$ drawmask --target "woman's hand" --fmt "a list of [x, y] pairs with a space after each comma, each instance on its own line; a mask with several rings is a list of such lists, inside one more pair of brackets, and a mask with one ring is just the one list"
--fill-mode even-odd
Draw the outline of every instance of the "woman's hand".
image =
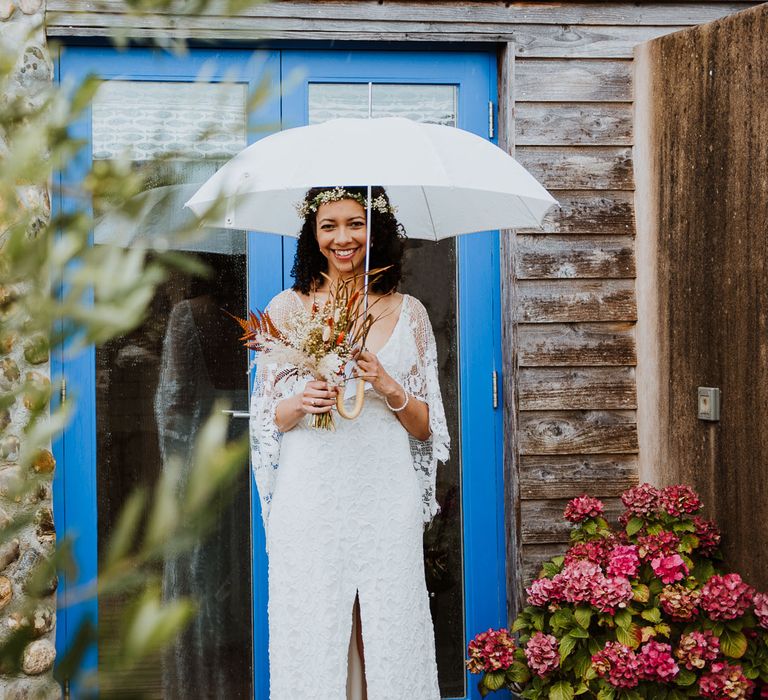
[[279, 432], [287, 432], [293, 428], [308, 414], [315, 414], [326, 413], [332, 410], [336, 403], [336, 397], [339, 390], [335, 387], [329, 386], [327, 382], [314, 380], [307, 382], [302, 393], [294, 395], [284, 399], [277, 404], [275, 415], [275, 422]]
[[376, 355], [367, 351], [357, 350], [352, 357], [357, 360], [356, 376], [370, 382], [376, 392], [385, 398], [390, 407], [397, 409], [394, 413], [407, 432], [420, 440], [426, 440], [430, 437], [429, 409], [427, 404], [413, 396], [406, 395], [404, 388], [388, 374], [379, 361]]
[[375, 354], [365, 350], [356, 349], [351, 357], [357, 361], [357, 368], [354, 375], [360, 377], [371, 384], [374, 390], [380, 395], [387, 399], [391, 405], [396, 406], [402, 405], [405, 400], [405, 393], [403, 389], [386, 371]]
[[301, 396], [300, 407], [303, 413], [308, 414], [317, 414], [330, 412], [336, 404], [336, 399], [338, 391], [336, 387], [330, 386], [326, 381], [312, 380], [307, 383]]

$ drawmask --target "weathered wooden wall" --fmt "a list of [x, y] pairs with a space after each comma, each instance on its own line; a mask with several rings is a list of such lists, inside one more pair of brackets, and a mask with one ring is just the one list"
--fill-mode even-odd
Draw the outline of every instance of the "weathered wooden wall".
[[125, 13], [122, 0], [48, 0], [48, 33], [53, 36], [103, 36], [114, 27], [124, 28], [134, 37], [183, 35], [209, 39], [260, 39], [486, 42], [512, 47], [499, 66], [506, 81], [500, 88], [514, 103], [514, 112], [504, 115], [510, 129], [506, 146], [556, 195], [563, 208], [548, 218], [543, 230], [520, 231], [504, 246], [505, 339], [515, 347], [505, 349], [505, 398], [508, 420], [505, 453], [509, 503], [510, 610], [513, 614], [524, 583], [535, 574], [543, 558], [563, 550], [568, 537], [561, 516], [566, 499], [586, 491], [610, 499], [637, 481], [638, 445], [636, 422], [636, 276], [633, 149], [633, 50], [636, 45], [694, 24], [714, 20], [754, 5], [750, 2], [379, 2], [375, 0], [296, 2], [286, 0], [260, 5], [231, 18], [184, 20], [169, 13], [138, 21]]
[[[768, 4], [731, 17], [651, 42], [638, 52], [638, 78], [647, 96], [638, 119], [647, 125], [640, 150], [648, 175], [638, 192], [638, 206], [642, 211], [637, 251], [650, 263], [641, 271], [642, 286], [655, 292], [641, 296], [641, 312], [652, 320], [657, 348], [654, 366], [647, 367], [648, 385], [659, 389], [646, 396], [644, 382], [639, 387], [642, 403], [648, 404], [641, 431], [642, 443], [656, 458], [648, 474], [662, 484], [684, 481], [696, 486], [723, 528], [727, 562], [760, 588], [768, 587], [768, 321], [768, 59]], [[697, 420], [696, 390], [698, 385], [722, 388], [722, 418], [717, 424]]]

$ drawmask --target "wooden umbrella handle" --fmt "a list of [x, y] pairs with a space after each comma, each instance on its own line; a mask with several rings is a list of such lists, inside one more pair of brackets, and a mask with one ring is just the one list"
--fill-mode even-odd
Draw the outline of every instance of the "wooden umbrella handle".
[[341, 390], [337, 396], [337, 409], [339, 414], [346, 419], [356, 419], [362, 410], [364, 402], [365, 380], [363, 379], [357, 379], [357, 386], [355, 402], [353, 409], [349, 412], [345, 408], [343, 392]]

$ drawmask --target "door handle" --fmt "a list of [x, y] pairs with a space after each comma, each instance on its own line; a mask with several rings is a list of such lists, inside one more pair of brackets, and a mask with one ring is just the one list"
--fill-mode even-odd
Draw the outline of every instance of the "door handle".
[[222, 413], [228, 414], [235, 418], [249, 418], [251, 414], [247, 411], [227, 410], [223, 410]]

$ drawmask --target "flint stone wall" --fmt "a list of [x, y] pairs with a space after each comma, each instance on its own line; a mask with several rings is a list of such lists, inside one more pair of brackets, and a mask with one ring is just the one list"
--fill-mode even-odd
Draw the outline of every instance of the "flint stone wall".
[[[33, 638], [22, 652], [22, 673], [12, 674], [0, 667], [0, 696], [6, 700], [56, 699], [61, 697], [61, 689], [51, 676], [55, 658], [56, 580], [51, 581], [47, 596], [29, 613], [26, 590], [30, 574], [41, 560], [52, 553], [55, 545], [55, 533], [53, 525], [51, 481], [55, 464], [50, 451], [43, 452], [32, 467], [32, 473], [25, 474], [18, 463], [23, 429], [29, 415], [29, 401], [21, 398], [9, 408], [0, 412], [0, 643], [20, 627], [27, 627]], [[21, 94], [33, 108], [38, 105], [52, 80], [53, 68], [47, 48], [43, 23], [46, 8], [44, 0], [0, 0], [0, 46], [19, 50], [21, 57], [15, 69], [11, 90], [0, 97], [5, 101]], [[48, 353], [12, 333], [0, 336], [0, 391], [9, 391], [29, 377], [41, 385], [51, 381]], [[22, 205], [36, 213], [30, 236], [50, 215], [50, 197], [45, 184], [38, 186], [22, 186], [17, 194]], [[21, 498], [13, 493], [34, 472], [48, 476], [35, 491]], [[24, 292], [20, 289], [0, 289], [0, 315], [9, 313], [15, 297]], [[30, 522], [11, 536], [3, 536], [2, 529], [19, 518], [29, 518]], [[7, 149], [0, 136], [0, 157], [4, 156]], [[4, 242], [4, 233], [0, 228], [0, 251]]]

